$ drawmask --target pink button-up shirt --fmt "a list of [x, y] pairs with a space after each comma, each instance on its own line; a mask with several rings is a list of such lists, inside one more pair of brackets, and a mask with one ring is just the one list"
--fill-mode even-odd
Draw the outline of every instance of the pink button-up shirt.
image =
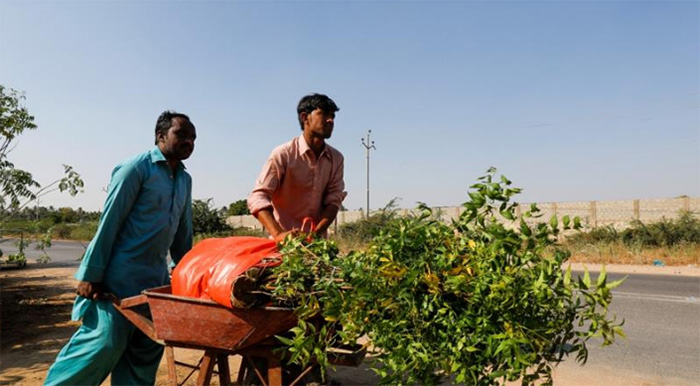
[[257, 213], [262, 209], [273, 208], [274, 216], [283, 229], [300, 228], [305, 217], [311, 217], [315, 223], [319, 223], [324, 207], [331, 205], [339, 207], [347, 194], [344, 190], [343, 170], [344, 158], [340, 152], [327, 144], [318, 159], [302, 135], [273, 150], [256, 181], [254, 190], [250, 194], [247, 201], [250, 212], [257, 217]]

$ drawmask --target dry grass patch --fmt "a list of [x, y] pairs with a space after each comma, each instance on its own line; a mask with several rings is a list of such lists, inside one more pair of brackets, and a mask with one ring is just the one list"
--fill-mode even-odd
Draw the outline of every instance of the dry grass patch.
[[590, 244], [581, 246], [568, 246], [572, 253], [571, 262], [610, 264], [630, 264], [649, 265], [653, 264], [655, 260], [659, 260], [665, 265], [671, 266], [700, 265], [700, 245], [696, 244], [682, 244], [665, 247], [641, 247], [629, 246], [620, 241], [615, 242]]

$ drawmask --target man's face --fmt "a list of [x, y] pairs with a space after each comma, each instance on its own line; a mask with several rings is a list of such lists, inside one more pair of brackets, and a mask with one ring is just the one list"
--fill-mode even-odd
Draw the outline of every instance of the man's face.
[[196, 137], [196, 130], [193, 124], [184, 118], [177, 117], [172, 120], [172, 124], [169, 130], [165, 133], [159, 134], [159, 148], [167, 159], [184, 160], [190, 157], [194, 149], [194, 144]]
[[317, 109], [308, 114], [302, 113], [306, 115], [302, 117], [304, 125], [304, 130], [306, 133], [308, 130], [311, 135], [325, 139], [331, 138], [334, 126], [335, 112], [325, 112], [319, 108]]

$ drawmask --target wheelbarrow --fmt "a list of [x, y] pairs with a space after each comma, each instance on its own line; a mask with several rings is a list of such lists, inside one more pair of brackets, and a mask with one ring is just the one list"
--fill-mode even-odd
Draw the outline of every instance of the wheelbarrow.
[[[142, 291], [142, 294], [115, 302], [115, 308], [152, 340], [165, 346], [165, 353], [170, 384], [179, 385], [175, 366], [183, 366], [192, 370], [183, 383], [198, 369], [197, 385], [209, 385], [216, 364], [221, 385], [231, 385], [228, 355], [241, 355], [242, 359], [236, 383], [242, 385], [246, 375], [254, 374], [263, 386], [282, 386], [282, 351], [274, 336], [282, 334], [298, 324], [292, 308], [262, 307], [244, 309], [228, 308], [209, 300], [172, 295], [170, 285]], [[355, 344], [332, 349], [329, 353], [329, 362], [339, 366], [359, 366], [367, 352], [363, 346]], [[204, 352], [199, 364], [195, 365], [175, 361], [174, 347], [200, 350]], [[290, 385], [296, 384], [312, 367], [308, 367]], [[262, 360], [267, 370], [265, 375], [256, 364]]]

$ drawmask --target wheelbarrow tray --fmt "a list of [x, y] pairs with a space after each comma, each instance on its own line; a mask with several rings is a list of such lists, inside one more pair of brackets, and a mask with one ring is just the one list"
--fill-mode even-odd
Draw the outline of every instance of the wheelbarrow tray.
[[[245, 309], [231, 309], [209, 300], [172, 295], [170, 286], [164, 286], [143, 291], [141, 295], [123, 299], [117, 307], [120, 312], [152, 339], [172, 346], [213, 349], [231, 352], [235, 352], [254, 345], [274, 336], [285, 332], [297, 325], [297, 319], [292, 309], [272, 307], [261, 307]], [[150, 317], [140, 309], [146, 302], [150, 310]]]

